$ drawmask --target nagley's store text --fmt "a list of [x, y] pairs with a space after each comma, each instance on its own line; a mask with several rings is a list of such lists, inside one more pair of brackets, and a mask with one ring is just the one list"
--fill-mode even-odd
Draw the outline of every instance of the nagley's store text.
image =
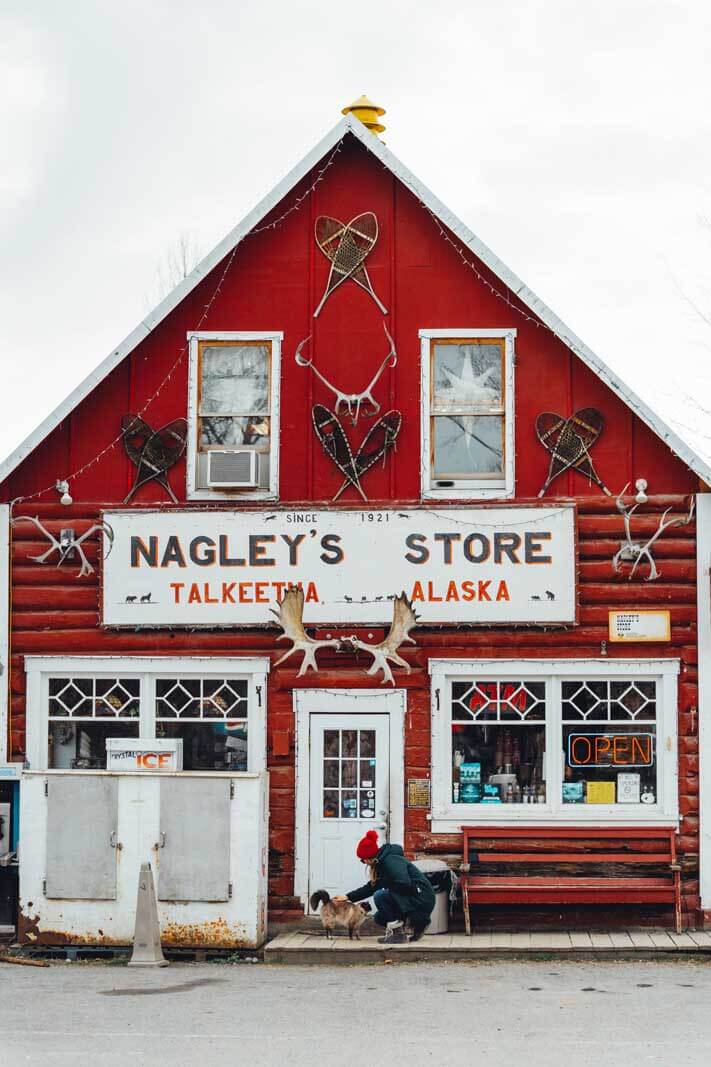
[[354, 847], [369, 827], [417, 860], [440, 858], [459, 871], [461, 892], [451, 921], [463, 928], [703, 926], [711, 913], [711, 497], [708, 465], [419, 181], [378, 138], [378, 109], [361, 100], [145, 321], [38, 427], [0, 469], [0, 662], [0, 922], [27, 944], [127, 945], [132, 938], [139, 870], [150, 862], [164, 944], [254, 948], [277, 926], [304, 918], [313, 891], [342, 894], [363, 882]]
[[113, 530], [113, 546], [104, 564], [103, 620], [106, 625], [228, 625], [273, 623], [271, 612], [290, 585], [302, 585], [310, 623], [384, 623], [389, 619], [393, 597], [403, 589], [428, 623], [575, 622], [575, 514], [572, 506], [554, 508], [454, 509], [353, 512], [225, 512], [202, 514], [191, 512], [105, 512], [103, 517]]

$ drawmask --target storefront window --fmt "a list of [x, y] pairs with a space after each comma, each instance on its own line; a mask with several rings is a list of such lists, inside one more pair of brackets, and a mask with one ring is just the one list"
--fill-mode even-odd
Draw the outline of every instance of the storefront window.
[[545, 683], [519, 680], [493, 681], [453, 681], [452, 688], [452, 803], [487, 804], [545, 802], [545, 773], [544, 768], [546, 741], [545, 719], [546, 709]]
[[433, 819], [459, 819], [462, 823], [512, 817], [514, 804], [517, 818], [534, 819], [553, 815], [569, 819], [650, 819], [674, 816], [677, 810], [676, 703], [677, 661], [666, 660], [625, 662], [612, 660], [585, 661], [562, 660], [520, 663], [512, 661], [432, 661], [433, 689], [432, 751]]
[[563, 731], [564, 772], [562, 803], [635, 804], [655, 804], [658, 791], [656, 748], [656, 682], [652, 680], [617, 679], [613, 680], [562, 681], [561, 696]]
[[183, 769], [192, 771], [207, 770], [246, 771], [248, 764], [248, 725], [247, 720], [248, 698], [248, 684], [246, 680], [214, 678], [158, 678], [156, 682], [156, 736], [160, 738], [183, 738]]
[[161, 657], [61, 657], [61, 670], [57, 670], [59, 657], [26, 657], [27, 672], [28, 764], [35, 770], [107, 770], [107, 742], [111, 739], [134, 738], [143, 741], [181, 739], [183, 771], [258, 772], [266, 767], [266, 684], [269, 661], [263, 658]]
[[106, 765], [106, 737], [139, 737], [140, 680], [135, 678], [103, 677], [51, 677], [48, 688], [48, 768], [53, 769], [104, 769]]

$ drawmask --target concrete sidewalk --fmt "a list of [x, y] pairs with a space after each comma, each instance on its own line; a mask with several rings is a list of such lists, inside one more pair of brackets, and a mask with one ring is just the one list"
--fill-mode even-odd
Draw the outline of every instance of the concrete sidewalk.
[[323, 932], [299, 931], [280, 934], [266, 945], [264, 951], [264, 962], [306, 964], [372, 963], [399, 956], [411, 960], [455, 961], [492, 958], [507, 954], [516, 955], [552, 954], [562, 956], [646, 957], [660, 954], [711, 953], [711, 933], [692, 931], [678, 935], [665, 929], [630, 929], [612, 932], [580, 931], [558, 932], [476, 932], [469, 936], [460, 933], [425, 936], [418, 942], [399, 945], [380, 945], [375, 937], [365, 937], [360, 941], [350, 941], [346, 932], [328, 940]]

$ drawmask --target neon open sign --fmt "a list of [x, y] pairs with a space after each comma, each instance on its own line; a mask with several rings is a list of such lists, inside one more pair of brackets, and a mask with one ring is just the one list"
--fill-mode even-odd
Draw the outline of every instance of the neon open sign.
[[568, 764], [572, 767], [651, 767], [654, 762], [654, 735], [649, 733], [622, 734], [602, 733], [573, 733], [568, 736]]

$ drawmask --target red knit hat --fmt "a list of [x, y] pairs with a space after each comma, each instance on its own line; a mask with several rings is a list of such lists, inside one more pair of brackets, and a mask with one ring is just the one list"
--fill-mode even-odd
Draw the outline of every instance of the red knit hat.
[[377, 830], [368, 830], [357, 846], [357, 857], [362, 860], [369, 860], [374, 858], [377, 854], [379, 850]]

